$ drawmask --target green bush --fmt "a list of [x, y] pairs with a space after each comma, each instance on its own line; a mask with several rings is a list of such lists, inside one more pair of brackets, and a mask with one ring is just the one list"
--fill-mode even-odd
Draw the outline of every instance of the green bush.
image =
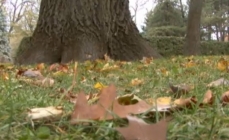
[[[178, 37], [168, 36], [170, 37], [164, 36], [153, 36], [149, 38], [146, 38], [151, 42], [152, 46], [157, 48], [159, 52], [162, 56], [167, 57], [178, 55], [182, 55], [183, 54], [184, 38], [182, 37]], [[229, 42], [208, 41], [202, 41], [201, 44], [201, 54], [204, 55], [225, 55], [229, 54]]]
[[184, 37], [184, 36], [186, 32], [186, 27], [170, 26], [162, 26], [160, 27], [152, 27], [150, 28], [143, 34], [146, 38], [154, 36], [169, 36], [180, 37]]

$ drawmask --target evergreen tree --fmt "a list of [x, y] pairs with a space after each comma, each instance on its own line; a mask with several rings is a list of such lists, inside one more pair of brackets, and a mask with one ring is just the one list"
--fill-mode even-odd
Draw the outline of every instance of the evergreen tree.
[[185, 32], [185, 28], [184, 27], [185, 23], [183, 17], [180, 7], [178, 5], [177, 1], [165, 0], [158, 2], [158, 3], [154, 10], [150, 11], [147, 15], [146, 20], [146, 27], [142, 30], [144, 30], [144, 35], [149, 36], [184, 36]]

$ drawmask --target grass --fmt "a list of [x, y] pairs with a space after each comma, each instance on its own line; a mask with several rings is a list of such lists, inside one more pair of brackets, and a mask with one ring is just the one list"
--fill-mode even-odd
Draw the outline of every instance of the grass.
[[[71, 112], [73, 109], [73, 104], [63, 100], [62, 102], [58, 96], [53, 96], [59, 94], [58, 89], [63, 88], [67, 89], [71, 86], [73, 77], [73, 71], [56, 78], [55, 79], [55, 85], [50, 88], [45, 88], [24, 83], [15, 78], [17, 69], [32, 67], [36, 66], [16, 66], [12, 69], [7, 69], [7, 67], [0, 67], [1, 76], [5, 73], [9, 73], [9, 80], [0, 79], [0, 139], [8, 139], [12, 140], [17, 139], [21, 140], [40, 139], [44, 138], [52, 140], [105, 140], [120, 139], [120, 134], [113, 129], [128, 123], [124, 120], [102, 121], [94, 121], [89, 125], [69, 125], [69, 118], [65, 116], [57, 121], [32, 123], [25, 120], [25, 115], [28, 108], [55, 106], [60, 102], [66, 112]], [[96, 62], [86, 62], [78, 65], [78, 69], [76, 85], [73, 90], [75, 94], [83, 90], [87, 93], [96, 93], [99, 91], [93, 87], [98, 81], [107, 86], [112, 83], [116, 85], [119, 95], [133, 93], [142, 99], [154, 98], [164, 96], [171, 96], [166, 92], [169, 88], [168, 83], [180, 84], [183, 83], [194, 85], [194, 89], [186, 97], [196, 96], [199, 101], [203, 100], [203, 96], [207, 89], [207, 84], [222, 77], [229, 79], [228, 72], [223, 72], [217, 69], [217, 62], [222, 56], [203, 56], [190, 58], [176, 57], [169, 59], [153, 60], [150, 65], [146, 65], [140, 62], [135, 62], [123, 64], [119, 69], [101, 72], [99, 70], [107, 63], [102, 61]], [[168, 140], [200, 140], [204, 139], [213, 140], [224, 140], [229, 139], [229, 110], [227, 106], [222, 108], [220, 104], [220, 100], [221, 94], [228, 90], [228, 86], [222, 86], [212, 89], [215, 97], [215, 101], [213, 105], [208, 107], [203, 108], [195, 107], [191, 109], [186, 109], [179, 111], [173, 113], [174, 119], [169, 123], [168, 132]], [[135, 78], [144, 79], [144, 84], [136, 86], [131, 86], [130, 81]], [[157, 113], [149, 121], [154, 122], [162, 116]], [[52, 76], [47, 69], [42, 74]], [[120, 62], [111, 62], [110, 65], [117, 64], [119, 66]], [[72, 71], [74, 65], [70, 65], [69, 71]], [[229, 56], [223, 56], [227, 60], [229, 60]], [[86, 78], [86, 82], [82, 82], [82, 78]], [[190, 60], [194, 63], [189, 64]]]

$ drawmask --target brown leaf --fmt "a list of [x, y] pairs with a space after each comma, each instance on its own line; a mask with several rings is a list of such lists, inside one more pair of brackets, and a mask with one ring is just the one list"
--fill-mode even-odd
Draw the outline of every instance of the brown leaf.
[[147, 124], [142, 120], [135, 117], [127, 116], [129, 123], [128, 127], [122, 128], [116, 128], [116, 130], [120, 132], [125, 139], [126, 140], [166, 140], [167, 126], [168, 125], [167, 121], [163, 120], [155, 124]]
[[212, 92], [213, 91], [209, 90], [205, 93], [204, 98], [202, 102], [204, 104], [213, 104], [214, 97]]
[[69, 68], [68, 67], [66, 64], [60, 64], [54, 63], [56, 64], [52, 64], [49, 68], [50, 71], [61, 71], [67, 73]]
[[176, 107], [176, 108], [183, 107], [187, 107], [188, 108], [193, 106], [191, 105], [197, 103], [197, 100], [194, 96], [189, 98], [184, 98], [176, 99], [174, 102], [174, 103]]
[[229, 102], [229, 91], [228, 91], [224, 93], [223, 93], [221, 97], [221, 101], [223, 105], [227, 105]]
[[20, 76], [24, 76], [29, 78], [33, 78], [40, 79], [44, 78], [42, 74], [41, 75], [40, 71], [36, 70], [28, 69], [30, 70], [19, 70], [16, 75], [16, 77]]
[[84, 119], [101, 120], [105, 119], [109, 120], [114, 118], [114, 114], [121, 118], [125, 118], [127, 115], [132, 114], [139, 114], [144, 112], [150, 109], [150, 105], [143, 101], [139, 101], [138, 103], [131, 105], [121, 105], [119, 104], [117, 99], [116, 98], [116, 89], [114, 85], [110, 85], [109, 87], [103, 89], [99, 97], [99, 99], [98, 104], [92, 105], [90, 106], [88, 105], [86, 97], [84, 93], [80, 93], [78, 96], [77, 101], [75, 105], [75, 107], [71, 117], [71, 123], [77, 123], [78, 118], [79, 119]]
[[208, 84], [207, 87], [217, 87], [222, 85], [227, 86], [225, 85], [229, 85], [229, 80], [228, 80], [224, 78], [220, 78], [220, 79], [214, 81]]
[[194, 87], [194, 86], [187, 85], [185, 84], [175, 85], [169, 84], [170, 88], [174, 94], [175, 97], [179, 97], [183, 95], [184, 94], [186, 94], [190, 92]]
[[45, 64], [43, 63], [39, 63], [39, 65], [38, 63], [36, 67], [37, 69], [38, 70], [43, 70], [45, 68]]

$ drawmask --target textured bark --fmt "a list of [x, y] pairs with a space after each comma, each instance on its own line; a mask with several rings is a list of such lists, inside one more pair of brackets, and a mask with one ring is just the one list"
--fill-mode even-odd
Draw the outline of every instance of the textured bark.
[[112, 58], [116, 60], [132, 60], [141, 59], [143, 56], [150, 57], [148, 56], [161, 57], [140, 35], [134, 23], [131, 18], [128, 0], [42, 0], [40, 8], [40, 13], [36, 29], [31, 38], [30, 46], [16, 58], [16, 63], [22, 64], [41, 63], [39, 62], [51, 63], [60, 62], [65, 63], [74, 60], [80, 61], [91, 60], [102, 58], [107, 53]]
[[190, 1], [190, 5], [188, 17], [187, 33], [186, 40], [184, 48], [184, 51], [185, 55], [198, 55], [200, 52], [200, 28], [201, 16], [203, 4], [203, 0], [192, 0]]

